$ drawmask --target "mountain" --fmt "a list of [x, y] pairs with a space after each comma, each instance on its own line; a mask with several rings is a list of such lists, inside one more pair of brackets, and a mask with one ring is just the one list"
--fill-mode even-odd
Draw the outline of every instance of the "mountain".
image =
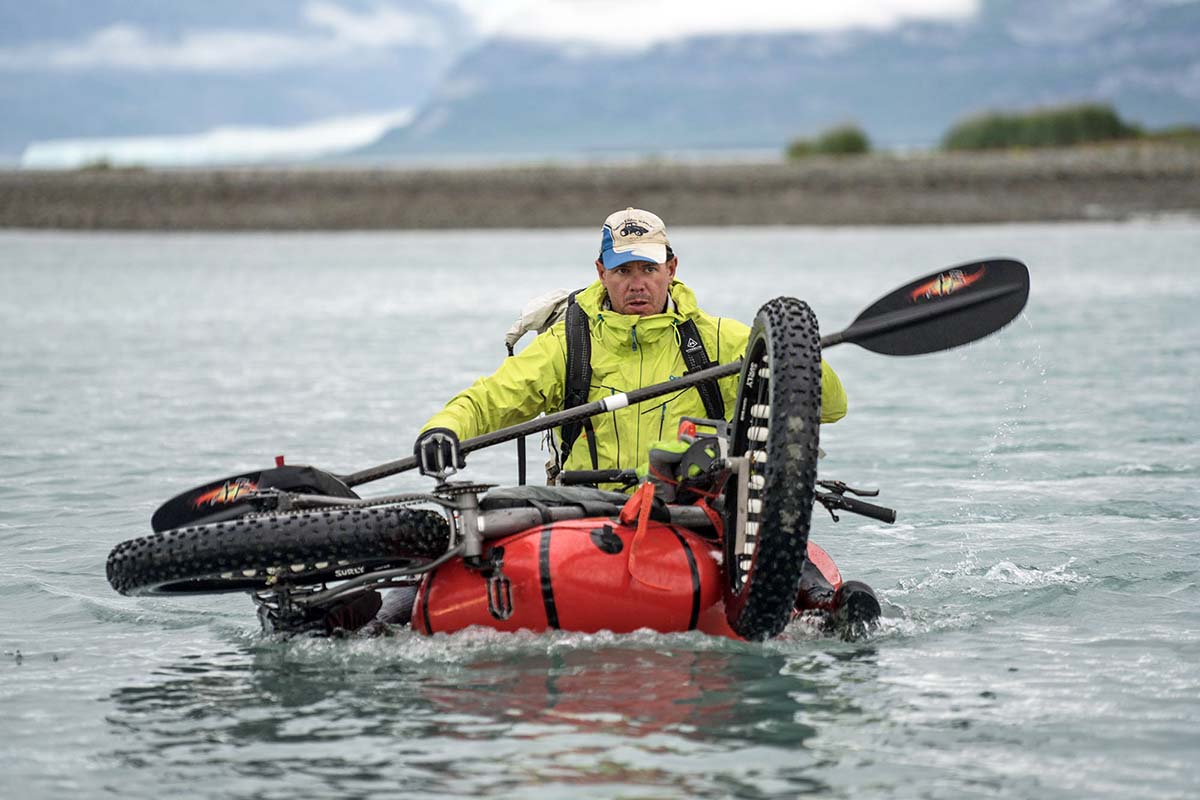
[[6, 121], [0, 128], [0, 161], [16, 161], [31, 142], [42, 140], [183, 135], [236, 126], [263, 128], [296, 126], [328, 119], [414, 108], [422, 103], [464, 47], [475, 41], [469, 22], [456, 7], [432, 0], [407, 0], [401, 5], [362, 0], [295, 2], [291, 0], [207, 0], [199, 2], [148, 0], [0, 0], [0, 104]]
[[1129, 120], [1153, 127], [1200, 120], [1200, 1], [1180, 0], [983, 0], [978, 15], [959, 22], [910, 22], [888, 29], [815, 34], [713, 36], [693, 38], [632, 52], [504, 39], [489, 40], [464, 56], [449, 71], [411, 124], [394, 130], [357, 155], [372, 159], [408, 158], [442, 154], [483, 154], [538, 157], [598, 154], [648, 154], [707, 149], [781, 149], [787, 141], [848, 121], [858, 122], [879, 146], [903, 148], [934, 145], [953, 122], [970, 113], [1086, 101], [1110, 102]]
[[[861, 124], [879, 147], [930, 146], [957, 119], [971, 112], [1090, 100], [1112, 102], [1127, 119], [1151, 126], [1200, 121], [1200, 0], [974, 0], [934, 3], [925, 0], [873, 0], [877, 8], [908, 9], [880, 27], [771, 35], [734, 32], [761, 22], [753, 13], [782, 7], [764, 2], [738, 13], [723, 5], [696, 5], [694, 15], [720, 34], [668, 39], [613, 50], [617, 36], [675, 31], [681, 21], [670, 2], [544, 0], [145, 0], [0, 0], [0, 162], [68, 166], [109, 157], [112, 163], [246, 163], [300, 159], [367, 141], [386, 125], [410, 118], [353, 157], [376, 161], [532, 159], [662, 155], [699, 150], [779, 152], [786, 142], [848, 120]], [[611, 16], [618, 17], [589, 43], [568, 40]], [[930, 17], [934, 5], [959, 11]]]

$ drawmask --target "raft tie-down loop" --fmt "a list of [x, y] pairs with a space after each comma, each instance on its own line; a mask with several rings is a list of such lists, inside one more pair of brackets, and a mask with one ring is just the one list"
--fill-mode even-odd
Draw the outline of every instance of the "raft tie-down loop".
[[645, 543], [649, 532], [649, 522], [655, 496], [655, 484], [647, 480], [638, 488], [624, 505], [618, 518], [624, 525], [631, 525], [636, 521], [637, 527], [630, 545], [630, 553], [628, 561], [628, 570], [632, 578], [647, 586], [662, 591], [673, 591], [674, 587], [662, 584], [649, 579], [647, 571], [638, 569], [638, 555]]

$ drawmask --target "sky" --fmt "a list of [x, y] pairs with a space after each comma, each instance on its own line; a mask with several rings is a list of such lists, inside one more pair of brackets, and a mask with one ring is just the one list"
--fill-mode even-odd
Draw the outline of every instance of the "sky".
[[371, 50], [406, 45], [438, 49], [462, 46], [462, 37], [445, 26], [446, 14], [467, 19], [477, 39], [497, 36], [635, 50], [668, 41], [706, 34], [823, 31], [852, 27], [882, 28], [915, 18], [953, 19], [969, 17], [978, 8], [978, 0], [842, 0], [838, 2], [803, 2], [799, 0], [744, 0], [734, 3], [687, 0], [435, 0], [422, 4], [385, 0], [347, 5], [329, 0], [309, 0], [298, 5], [299, 24], [288, 28], [199, 24], [171, 32], [155, 31], [119, 18], [73, 36], [42, 38], [0, 45], [0, 73], [26, 70], [79, 71], [98, 69], [232, 73], [249, 70], [267, 70], [332, 61]]
[[503, 35], [546, 41], [578, 42], [621, 48], [637, 48], [698, 35], [840, 30], [848, 27], [885, 28], [913, 18], [952, 19], [970, 17], [978, 8], [978, 0], [843, 0], [836, 2], [793, 0], [741, 0], [737, 2], [697, 2], [690, 0], [545, 0], [523, 4], [522, 13], [507, 15], [492, 11], [487, 19], [482, 8], [493, 4], [486, 0], [458, 0], [462, 8], [490, 30]]
[[341, 59], [367, 51], [417, 43], [432, 49], [447, 45], [445, 32], [436, 17], [408, 11], [403, 3], [379, 2], [362, 11], [327, 0], [313, 0], [299, 5], [298, 25], [236, 27], [214, 22], [189, 25], [185, 22], [175, 31], [150, 31], [146, 27], [119, 17], [77, 36], [32, 39], [22, 43], [0, 47], [0, 70], [54, 70], [66, 72], [94, 69], [113, 69], [133, 72], [157, 70], [232, 73], [280, 69]]
[[[742, 0], [736, 3], [683, 0], [297, 0], [170, 0], [104, 0], [84, 7], [62, 0], [31, 6], [24, 0], [0, 0], [0, 81], [20, 81], [22, 76], [47, 76], [50, 87], [70, 81], [82, 86], [95, 74], [133, 86], [143, 81], [166, 87], [193, 85], [182, 81], [232, 81], [256, 76], [334, 74], [354, 64], [359, 71], [345, 80], [362, 82], [380, 74], [405, 75], [410, 98], [462, 53], [490, 38], [514, 38], [575, 48], [635, 51], [698, 35], [832, 31], [851, 27], [884, 28], [915, 19], [962, 20], [977, 12], [980, 0], [841, 0], [835, 3], [798, 0]], [[20, 163], [35, 167], [68, 167], [105, 160], [115, 164], [194, 165], [309, 158], [365, 145], [414, 114], [414, 106], [353, 107], [283, 124], [220, 124], [171, 134], [88, 137], [71, 130], [43, 134], [26, 145]], [[406, 65], [435, 65], [418, 74]], [[60, 115], [69, 122], [72, 111], [68, 104]], [[165, 76], [175, 76], [176, 83], [163, 83]], [[314, 98], [319, 87], [307, 84]]]
[[[495, 39], [523, 39], [599, 62], [636, 54], [693, 37], [837, 32], [853, 28], [883, 31], [917, 21], [934, 22], [944, 32], [985, 15], [1017, 43], [1076, 46], [1084, 65], [1105, 60], [1087, 50], [1087, 42], [1106, 31], [1131, 26], [1165, 6], [1200, 5], [1200, 0], [738, 0], [259, 0], [0, 0], [0, 104], [8, 118], [0, 130], [0, 162], [60, 168], [95, 162], [190, 165], [303, 159], [353, 150], [418, 116], [430, 99], [461, 89], [445, 80], [482, 43]], [[1154, 53], [1125, 52], [1131, 66], [1104, 75], [1094, 94], [1115, 96], [1134, 82], [1143, 86], [1142, 106], [1152, 104], [1156, 81], [1164, 95], [1192, 97], [1200, 63], [1174, 54], [1159, 68]], [[497, 47], [485, 52], [539, 52], [535, 49]]]

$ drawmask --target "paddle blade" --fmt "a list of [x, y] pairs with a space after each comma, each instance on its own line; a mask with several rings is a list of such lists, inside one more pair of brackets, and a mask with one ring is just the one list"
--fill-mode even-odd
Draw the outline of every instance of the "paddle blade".
[[206, 484], [180, 494], [165, 503], [156, 510], [151, 519], [152, 529], [156, 532], [192, 525], [227, 520], [258, 510], [250, 495], [257, 490], [271, 488], [300, 493], [353, 498], [358, 497], [339, 477], [311, 466], [287, 466], [243, 473]]
[[[189, 490], [176, 496], [159, 507], [151, 517], [151, 527], [156, 532], [190, 525], [217, 515], [221, 518], [231, 518], [253, 510], [249, 502], [241, 498], [257, 490], [263, 471], [244, 473], [219, 480]], [[223, 512], [232, 512], [227, 517]]]
[[862, 313], [846, 330], [832, 336], [825, 346], [843, 341], [853, 342], [871, 351], [888, 355], [915, 355], [950, 349], [982, 338], [1002, 328], [1018, 315], [1025, 306], [1029, 291], [1029, 271], [1023, 263], [1010, 259], [992, 259], [963, 264], [915, 280], [879, 299]]

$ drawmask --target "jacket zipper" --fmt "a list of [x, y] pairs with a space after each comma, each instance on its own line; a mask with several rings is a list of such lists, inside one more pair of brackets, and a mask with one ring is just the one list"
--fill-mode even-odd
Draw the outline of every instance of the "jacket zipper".
[[[636, 468], [641, 457], [641, 443], [640, 439], [641, 429], [641, 414], [639, 413], [635, 419], [636, 426], [635, 449], [635, 458], [633, 467]], [[639, 367], [638, 384], [639, 388], [644, 386], [644, 352], [639, 352]], [[636, 324], [631, 327], [631, 334], [634, 351], [638, 351], [636, 332]]]

